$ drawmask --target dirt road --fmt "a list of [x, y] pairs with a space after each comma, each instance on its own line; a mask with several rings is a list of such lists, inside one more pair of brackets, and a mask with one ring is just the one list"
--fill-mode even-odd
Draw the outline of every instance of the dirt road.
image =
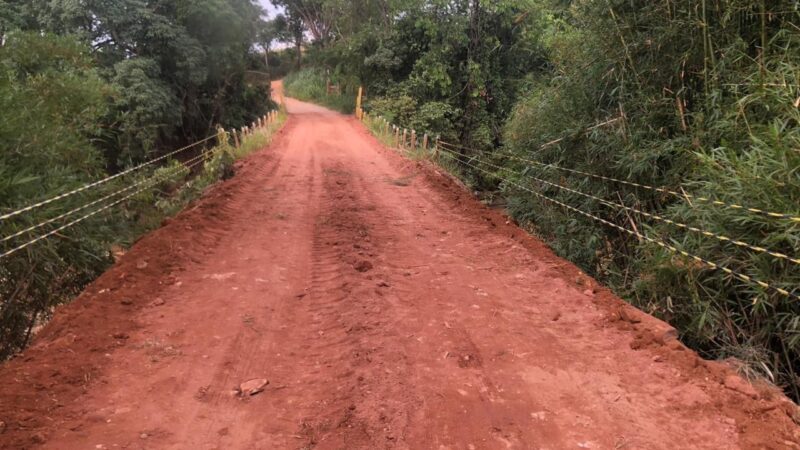
[[[5, 448], [100, 449], [258, 449], [289, 448], [529, 449], [787, 448], [800, 436], [790, 416], [794, 406], [769, 387], [752, 387], [720, 364], [704, 362], [671, 338], [668, 326], [633, 310], [495, 212], [490, 211], [429, 165], [411, 162], [382, 147], [353, 119], [290, 99], [290, 120], [271, 146], [240, 163], [235, 178], [213, 188], [202, 200], [138, 244], [74, 303], [62, 309], [29, 350], [0, 369], [0, 442]], [[244, 381], [261, 378], [269, 381], [262, 393], [241, 399], [233, 389]]]

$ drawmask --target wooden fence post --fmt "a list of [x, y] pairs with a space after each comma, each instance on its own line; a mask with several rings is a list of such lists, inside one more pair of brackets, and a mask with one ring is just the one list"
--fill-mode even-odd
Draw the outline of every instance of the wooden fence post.
[[356, 115], [358, 119], [363, 119], [362, 108], [362, 103], [363, 87], [359, 86], [357, 99], [356, 100]]
[[422, 149], [425, 152], [427, 152], [428, 146], [428, 135], [426, 132], [423, 136]]
[[234, 140], [235, 148], [240, 148], [240, 142], [238, 134], [236, 130], [234, 128], [231, 133], [233, 136]]
[[401, 148], [405, 148], [406, 146], [407, 133], [407, 129], [405, 127], [403, 130], [401, 145]]
[[412, 151], [415, 151], [416, 149], [416, 132], [413, 128], [411, 131], [410, 140], [410, 147]]

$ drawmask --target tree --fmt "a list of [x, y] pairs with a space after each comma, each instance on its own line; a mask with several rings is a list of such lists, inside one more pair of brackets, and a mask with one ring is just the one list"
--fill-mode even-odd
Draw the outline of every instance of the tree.
[[142, 159], [159, 148], [172, 147], [208, 135], [217, 124], [229, 127], [247, 123], [264, 112], [267, 103], [250, 110], [242, 110], [242, 99], [257, 93], [268, 99], [267, 85], [255, 86], [246, 82], [245, 73], [250, 66], [254, 43], [258, 42], [262, 10], [252, 0], [203, 0], [188, 2], [176, 0], [147, 1], [143, 0], [113, 0], [93, 1], [83, 4], [58, 0], [13, 0], [18, 6], [26, 28], [61, 33], [77, 34], [92, 43], [92, 52], [108, 80], [118, 84], [119, 96], [115, 97], [116, 106], [106, 119], [109, 131], [103, 138], [103, 145], [113, 164], [124, 164]]
[[324, 0], [279, 0], [274, 3], [283, 6], [286, 10], [289, 16], [299, 21], [312, 36], [313, 40], [324, 45], [331, 37], [333, 27], [336, 14], [336, 10], [329, 7], [329, 2]]

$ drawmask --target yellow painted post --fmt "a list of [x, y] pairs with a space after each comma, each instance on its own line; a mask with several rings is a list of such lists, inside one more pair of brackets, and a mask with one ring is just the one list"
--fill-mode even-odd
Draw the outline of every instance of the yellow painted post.
[[361, 107], [362, 109], [362, 103], [363, 87], [359, 86], [357, 99], [356, 100], [356, 114], [358, 119], [362, 119], [363, 117]]
[[217, 130], [217, 145], [220, 146], [227, 144], [227, 133], [225, 130], [218, 126]]

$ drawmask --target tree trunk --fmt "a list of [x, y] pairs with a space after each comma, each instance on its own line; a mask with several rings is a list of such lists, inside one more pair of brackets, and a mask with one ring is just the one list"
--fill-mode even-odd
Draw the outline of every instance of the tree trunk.
[[295, 37], [296, 51], [296, 68], [299, 69], [301, 68], [302, 52], [302, 35], [298, 35]]

